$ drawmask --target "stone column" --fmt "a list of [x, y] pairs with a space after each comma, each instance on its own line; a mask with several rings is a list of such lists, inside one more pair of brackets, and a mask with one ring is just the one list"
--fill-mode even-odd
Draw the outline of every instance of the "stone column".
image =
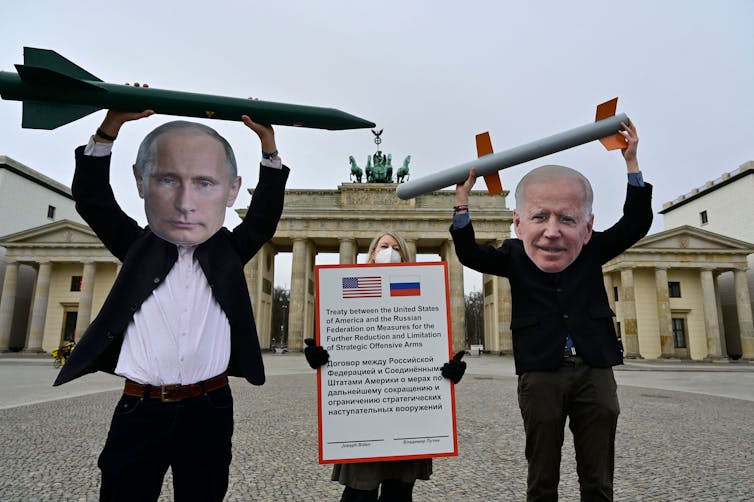
[[719, 283], [719, 277], [722, 272], [716, 271], [713, 274], [713, 284], [715, 284], [715, 298], [717, 313], [717, 318], [719, 321], [718, 325], [719, 329], [719, 337], [721, 345], [721, 355], [726, 356], [728, 353], [728, 343], [726, 339], [725, 324], [723, 314], [721, 293]]
[[621, 292], [620, 299], [623, 316], [623, 330], [622, 339], [624, 347], [624, 352], [626, 357], [640, 357], [640, 353], [638, 339], [638, 327], [635, 298], [633, 270], [630, 268], [625, 268], [621, 270]]
[[[482, 278], [484, 310], [484, 324], [485, 328], [484, 339], [484, 350], [494, 353], [505, 354], [512, 354], [512, 333], [510, 329], [511, 315], [511, 299], [510, 284], [507, 278], [483, 273]], [[503, 240], [489, 243], [495, 247], [501, 247]]]
[[484, 321], [485, 327], [484, 342], [486, 351], [503, 354], [512, 354], [512, 333], [510, 329], [511, 313], [511, 301], [510, 284], [507, 278], [486, 274], [482, 275], [484, 303]]
[[440, 249], [444, 260], [448, 262], [449, 288], [451, 320], [452, 339], [452, 346], [454, 352], [464, 349], [466, 346], [466, 328], [464, 287], [463, 268], [455, 252], [452, 241], [449, 240], [444, 242]]
[[265, 243], [244, 268], [244, 275], [246, 280], [256, 325], [259, 342], [262, 349], [266, 349], [271, 347], [272, 296], [274, 292], [274, 260], [275, 250], [269, 243]]
[[746, 359], [754, 359], [754, 322], [752, 313], [750, 293], [748, 287], [746, 270], [740, 270], [738, 269], [734, 271], [734, 278], [739, 331], [741, 339], [742, 357]]
[[82, 279], [82, 285], [80, 294], [76, 324], [75, 333], [76, 340], [78, 341], [90, 324], [92, 311], [93, 293], [95, 280], [96, 266], [95, 262], [90, 261], [84, 263]]
[[603, 283], [607, 294], [609, 306], [613, 312], [616, 312], [616, 308], [614, 294], [614, 285], [612, 275], [609, 273], [603, 273]]
[[5, 275], [3, 283], [2, 295], [0, 298], [0, 352], [7, 352], [9, 349], [12, 324], [17, 292], [19, 264], [14, 261], [7, 261], [6, 266]]
[[[613, 274], [609, 273], [603, 273], [603, 283], [607, 294], [609, 307], [616, 315], [618, 315], [616, 303], [614, 293], [614, 287]], [[614, 329], [617, 334], [617, 320], [614, 316], [612, 320], [613, 322]]]
[[341, 238], [339, 241], [339, 264], [354, 264], [356, 261], [357, 246], [354, 238]]
[[656, 291], [657, 303], [658, 330], [660, 341], [661, 357], [666, 358], [673, 357], [675, 353], [673, 338], [672, 321], [670, 306], [667, 269], [663, 267], [656, 267], [655, 272]]
[[[43, 342], [46, 316], [49, 296], [52, 265], [50, 262], [40, 262], [35, 283], [33, 299], [31, 307], [29, 328], [25, 352], [43, 352]], [[59, 343], [58, 339], [55, 343]]]
[[305, 328], [307, 301], [307, 273], [308, 251], [309, 247], [307, 239], [303, 238], [294, 238], [293, 243], [292, 258], [291, 286], [290, 290], [288, 330], [288, 346], [290, 350], [295, 349], [300, 351], [303, 347], [303, 341], [305, 333]]
[[256, 302], [258, 298], [259, 280], [258, 282], [259, 273], [258, 275], [259, 263], [259, 253], [256, 253], [251, 259], [244, 268], [244, 274], [247, 284], [251, 303], [253, 308], [256, 307]]
[[712, 270], [710, 269], [703, 269], [700, 273], [700, 279], [701, 283], [707, 345], [706, 350], [706, 358], [718, 358], [722, 356], [720, 338], [720, 325], [718, 316], [715, 287]]
[[512, 333], [510, 326], [512, 318], [512, 298], [509, 280], [503, 277], [495, 277], [498, 284], [499, 311], [498, 328], [500, 334], [501, 346], [501, 353], [506, 354], [513, 354]]
[[415, 262], [417, 253], [416, 241], [411, 239], [406, 239], [406, 243], [407, 247], [406, 253], [410, 262]]
[[496, 276], [487, 274], [482, 274], [483, 319], [484, 324], [483, 341], [483, 350], [493, 353], [501, 353], [501, 346], [499, 330], [499, 311], [500, 304], [497, 300], [497, 287]]

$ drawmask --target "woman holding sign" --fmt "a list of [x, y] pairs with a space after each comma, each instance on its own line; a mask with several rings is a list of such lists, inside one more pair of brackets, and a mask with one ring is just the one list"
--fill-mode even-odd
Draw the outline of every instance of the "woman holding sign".
[[[432, 472], [432, 458], [420, 459], [370, 462], [335, 464], [331, 479], [345, 486], [340, 502], [369, 502], [374, 501], [411, 502], [414, 484], [417, 479], [428, 480]], [[406, 241], [395, 232], [385, 231], [374, 238], [369, 246], [367, 263], [391, 263], [408, 261]], [[314, 339], [306, 339], [305, 357], [310, 366], [315, 369], [329, 362], [329, 353], [321, 346], [316, 346]], [[465, 372], [466, 363], [460, 360], [464, 352], [459, 352], [441, 370], [442, 375], [457, 384]]]

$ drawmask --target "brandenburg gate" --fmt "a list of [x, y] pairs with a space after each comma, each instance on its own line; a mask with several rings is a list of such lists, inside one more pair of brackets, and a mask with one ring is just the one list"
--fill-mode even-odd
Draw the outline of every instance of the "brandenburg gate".
[[[455, 253], [449, 230], [455, 198], [454, 190], [438, 191], [408, 200], [400, 200], [395, 194], [397, 183], [343, 183], [335, 190], [316, 190], [296, 189], [286, 190], [284, 210], [275, 235], [248, 264], [245, 270], [262, 347], [270, 347], [272, 302], [274, 279], [274, 256], [278, 253], [292, 253], [288, 334], [288, 349], [301, 351], [304, 339], [315, 336], [314, 267], [316, 253], [338, 253], [340, 264], [354, 264], [358, 253], [365, 253], [372, 239], [384, 230], [395, 231], [406, 239], [410, 260], [415, 262], [417, 254], [438, 254], [441, 260], [448, 262], [453, 351], [465, 348], [465, 310], [463, 268]], [[485, 350], [511, 353], [510, 312], [510, 294], [508, 280], [484, 274], [483, 282], [485, 305], [484, 316]], [[498, 246], [509, 236], [513, 213], [505, 207], [505, 194], [490, 196], [484, 191], [473, 191], [470, 198], [470, 205], [477, 241]], [[238, 212], [243, 217], [245, 209]]]

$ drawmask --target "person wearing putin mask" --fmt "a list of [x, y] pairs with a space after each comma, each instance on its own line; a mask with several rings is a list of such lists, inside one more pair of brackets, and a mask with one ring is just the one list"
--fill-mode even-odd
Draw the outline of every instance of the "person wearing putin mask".
[[172, 469], [173, 501], [221, 501], [227, 492], [233, 428], [233, 401], [227, 376], [238, 376], [255, 385], [264, 384], [264, 369], [243, 267], [274, 234], [282, 211], [288, 168], [281, 163], [272, 126], [255, 123], [247, 116], [238, 117], [260, 142], [262, 158], [259, 168], [259, 180], [243, 221], [230, 231], [223, 226], [227, 208], [232, 207], [242, 186], [232, 148], [224, 138], [205, 124], [183, 121], [168, 122], [151, 131], [142, 141], [133, 169], [135, 184], [144, 206], [148, 227], [141, 227], [118, 206], [110, 180], [110, 158], [120, 129], [125, 123], [152, 115], [150, 110], [138, 113], [111, 110], [87, 144], [76, 149], [76, 167], [72, 188], [77, 210], [122, 265], [109, 294], [54, 382], [57, 386], [97, 370], [124, 377], [124, 389], [115, 408], [106, 442], [97, 462], [101, 472], [100, 501], [157, 501], [168, 467]]

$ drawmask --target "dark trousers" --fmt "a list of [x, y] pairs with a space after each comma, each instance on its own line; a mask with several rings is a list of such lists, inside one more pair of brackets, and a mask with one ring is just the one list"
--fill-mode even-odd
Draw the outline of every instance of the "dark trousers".
[[160, 494], [164, 476], [169, 466], [173, 471], [174, 501], [222, 501], [227, 490], [233, 426], [233, 403], [230, 389], [228, 385], [194, 398], [185, 399], [179, 402], [164, 403], [159, 400], [123, 395], [117, 405], [112, 420], [106, 443], [98, 462], [102, 475], [100, 501], [156, 501]]
[[620, 411], [612, 368], [589, 368], [580, 357], [566, 358], [560, 370], [550, 372], [532, 371], [519, 376], [518, 385], [518, 398], [526, 435], [525, 453], [528, 462], [527, 501], [557, 501], [561, 454], [566, 416], [573, 435], [578, 475], [582, 501], [613, 501], [614, 446], [618, 415]]
[[[389, 479], [383, 480], [380, 487], [373, 490], [359, 490], [346, 486], [340, 500], [342, 502], [412, 502], [412, 492], [414, 483], [407, 483], [396, 480]], [[378, 496], [378, 489], [379, 491], [379, 499]]]

